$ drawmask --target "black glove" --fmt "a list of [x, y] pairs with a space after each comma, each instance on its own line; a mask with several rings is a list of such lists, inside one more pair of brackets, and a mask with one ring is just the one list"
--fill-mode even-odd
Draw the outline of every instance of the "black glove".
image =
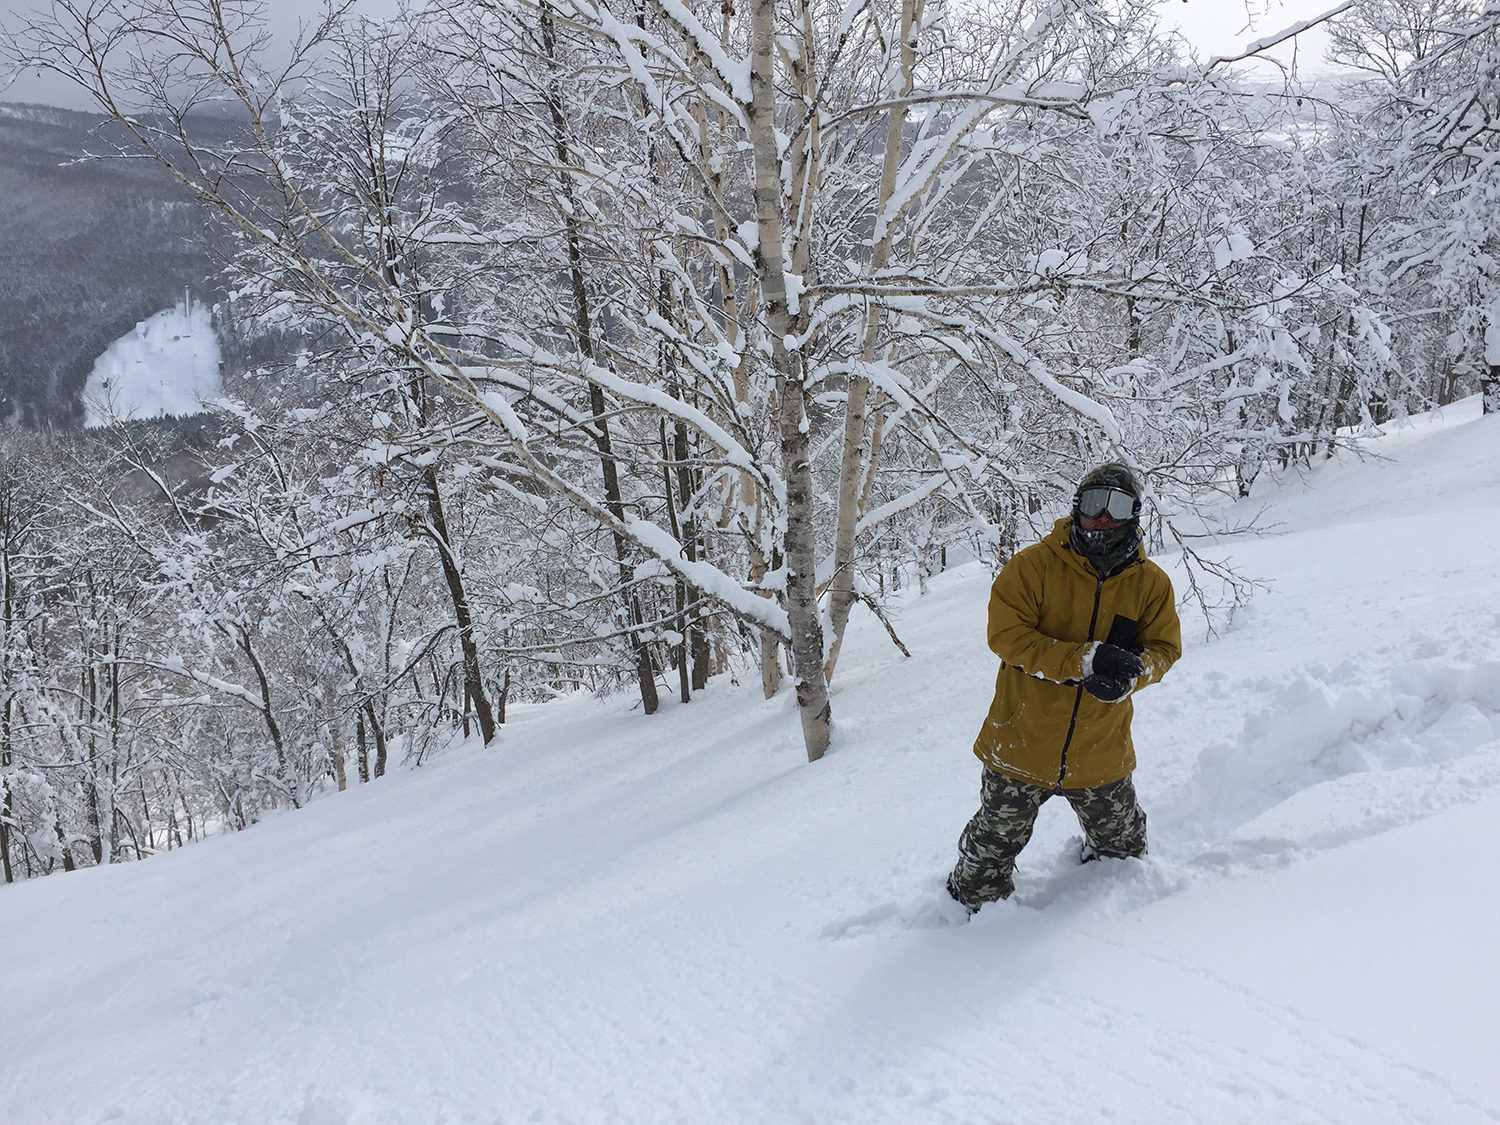
[[1085, 677], [1082, 681], [1082, 686], [1093, 696], [1102, 702], [1111, 703], [1117, 702], [1129, 694], [1133, 686], [1133, 678], [1094, 674]]
[[1129, 650], [1106, 642], [1098, 645], [1093, 652], [1089, 672], [1095, 676], [1131, 680], [1144, 674], [1146, 670], [1145, 666], [1139, 655]]

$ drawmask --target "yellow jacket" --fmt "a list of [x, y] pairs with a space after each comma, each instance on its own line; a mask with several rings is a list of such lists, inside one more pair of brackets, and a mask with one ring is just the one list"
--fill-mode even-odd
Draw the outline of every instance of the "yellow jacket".
[[1130, 730], [1133, 707], [1129, 697], [1110, 705], [1096, 699], [1082, 688], [1083, 660], [1091, 642], [1106, 639], [1113, 628], [1134, 629], [1134, 647], [1142, 647], [1146, 673], [1135, 681], [1136, 689], [1158, 680], [1181, 655], [1181, 634], [1170, 578], [1141, 552], [1126, 568], [1101, 581], [1091, 564], [1069, 548], [1070, 519], [1063, 518], [1043, 540], [1018, 552], [1004, 567], [992, 585], [988, 619], [988, 644], [1001, 658], [994, 700], [973, 751], [990, 768], [1017, 779], [1048, 787], [1089, 788], [1126, 778], [1136, 766]]

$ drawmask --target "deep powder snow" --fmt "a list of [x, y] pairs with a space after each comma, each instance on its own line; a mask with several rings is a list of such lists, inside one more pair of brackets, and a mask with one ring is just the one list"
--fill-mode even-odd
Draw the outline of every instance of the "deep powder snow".
[[1162, 683], [1136, 697], [1137, 784], [1151, 820], [1148, 858], [1075, 865], [1077, 827], [1063, 801], [1049, 803], [1019, 867], [1016, 896], [957, 928], [938, 926], [932, 908], [978, 788], [970, 745], [988, 704], [996, 663], [983, 641], [988, 575], [975, 565], [948, 572], [897, 609], [908, 662], [869, 616], [856, 617], [834, 686], [835, 744], [827, 759], [806, 766], [789, 690], [770, 701], [722, 676], [692, 702], [645, 719], [622, 697], [518, 708], [491, 749], [471, 746], [243, 832], [154, 858], [1, 889], [0, 1122], [388, 1125], [455, 1123], [973, 1123], [1490, 1122], [1500, 1120], [1497, 1044], [1500, 841], [1500, 423], [1470, 400], [1373, 440], [1368, 453], [1264, 483], [1230, 515], [1277, 526], [1217, 548], [1269, 587], [1212, 638], [1186, 608], [1187, 654]]

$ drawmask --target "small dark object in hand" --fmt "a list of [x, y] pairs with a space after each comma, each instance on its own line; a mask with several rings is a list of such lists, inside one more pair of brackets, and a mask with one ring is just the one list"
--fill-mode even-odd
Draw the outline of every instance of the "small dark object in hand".
[[1124, 698], [1133, 688], [1132, 678], [1095, 674], [1083, 678], [1082, 687], [1101, 702], [1112, 703]]
[[1132, 679], [1145, 673], [1145, 665], [1138, 655], [1128, 650], [1106, 642], [1099, 645], [1093, 652], [1090, 671], [1097, 676]]

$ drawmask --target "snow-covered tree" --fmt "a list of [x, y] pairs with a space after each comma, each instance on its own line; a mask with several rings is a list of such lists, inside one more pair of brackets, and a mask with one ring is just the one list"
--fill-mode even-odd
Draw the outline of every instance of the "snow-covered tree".
[[1359, 205], [1360, 243], [1366, 262], [1364, 285], [1370, 299], [1398, 329], [1392, 345], [1401, 381], [1389, 397], [1447, 401], [1462, 380], [1486, 387], [1486, 409], [1493, 410], [1499, 307], [1496, 154], [1500, 149], [1500, 7], [1490, 0], [1364, 0], [1332, 24], [1332, 57], [1368, 75], [1351, 89], [1360, 109], [1347, 161], [1358, 168], [1363, 190]]
[[[1289, 86], [1244, 83], [1229, 60], [1188, 64], [1144, 0], [999, 0], [975, 9], [919, 0], [765, 0], [698, 14], [673, 0], [644, 0], [627, 17], [593, 0], [435, 0], [378, 25], [330, 7], [274, 69], [254, 4], [59, 0], [14, 39], [12, 54], [75, 80], [126, 130], [122, 153], [156, 158], [212, 213], [235, 294], [218, 315], [234, 328], [236, 365], [217, 410], [222, 438], [186, 479], [126, 435], [110, 453], [142, 495], [84, 471], [55, 540], [95, 593], [65, 601], [71, 646], [15, 655], [7, 673], [54, 722], [50, 752], [110, 765], [35, 798], [88, 840], [84, 863], [126, 841], [142, 855], [182, 820], [190, 834], [381, 773], [393, 752], [417, 760], [455, 728], [494, 738], [509, 699], [632, 685], [650, 714], [665, 673], [685, 701], [727, 662], [755, 660], [771, 695], [789, 655], [809, 758], [822, 754], [831, 731], [827, 685], [855, 602], [885, 618], [881, 596], [960, 553], [999, 564], [1061, 512], [1084, 466], [1125, 459], [1146, 477], [1152, 542], [1182, 549], [1192, 574], [1226, 575], [1191, 546], [1180, 518], [1217, 494], [1248, 494], [1264, 464], [1309, 456], [1498, 362], [1482, 345], [1493, 329], [1493, 5], [1373, 1], [1345, 12], [1334, 42], [1374, 75], [1339, 112]], [[102, 542], [135, 567], [110, 570]]]

